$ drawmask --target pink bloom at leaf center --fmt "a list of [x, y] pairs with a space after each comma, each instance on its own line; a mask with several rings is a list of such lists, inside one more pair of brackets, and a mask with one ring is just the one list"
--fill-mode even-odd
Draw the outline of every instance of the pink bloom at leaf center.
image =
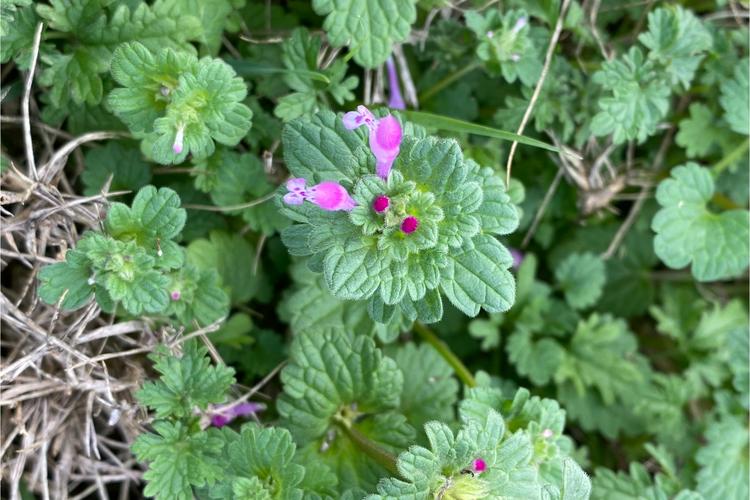
[[478, 458], [473, 461], [472, 466], [473, 470], [477, 473], [481, 473], [485, 471], [487, 467], [485, 462], [482, 458]]

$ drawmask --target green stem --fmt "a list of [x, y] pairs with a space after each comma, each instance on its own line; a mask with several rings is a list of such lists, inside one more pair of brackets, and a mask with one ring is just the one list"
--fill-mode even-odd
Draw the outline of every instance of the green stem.
[[386, 469], [393, 477], [401, 477], [396, 464], [397, 462], [396, 457], [369, 439], [353, 427], [351, 423], [342, 418], [338, 418], [334, 417], [334, 421], [352, 443], [359, 449]]
[[746, 138], [742, 143], [729, 153], [712, 167], [713, 172], [716, 178], [729, 166], [736, 161], [747, 151], [750, 146], [750, 138]]
[[460, 380], [468, 387], [476, 387], [476, 381], [471, 373], [468, 369], [461, 361], [451, 350], [445, 342], [440, 339], [428, 328], [420, 322], [415, 322], [413, 329], [422, 339], [433, 347], [445, 360], [453, 369]]
[[436, 94], [455, 81], [481, 66], [478, 62], [474, 62], [457, 71], [450, 74], [438, 82], [427, 90], [418, 98], [419, 102], [423, 103], [428, 101]]

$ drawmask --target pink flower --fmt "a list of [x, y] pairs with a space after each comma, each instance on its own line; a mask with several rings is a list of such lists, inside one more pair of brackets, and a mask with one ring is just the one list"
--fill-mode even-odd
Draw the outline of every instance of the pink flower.
[[346, 113], [343, 118], [343, 122], [346, 128], [352, 130], [366, 124], [370, 132], [369, 139], [370, 148], [376, 159], [376, 172], [382, 179], [387, 179], [393, 163], [400, 152], [400, 144], [402, 140], [402, 128], [397, 119], [390, 114], [378, 120], [365, 106], [359, 105], [356, 111]]
[[181, 296], [181, 292], [179, 290], [175, 290], [170, 293], [170, 297], [172, 301], [176, 301], [180, 300]]
[[256, 413], [265, 409], [265, 405], [259, 403], [241, 402], [239, 403], [231, 403], [224, 405], [214, 405], [207, 413], [211, 425], [215, 427], [221, 427], [229, 423], [238, 417], [245, 417]]
[[179, 154], [183, 152], [184, 132], [185, 126], [181, 124], [178, 127], [173, 144], [173, 151], [175, 154]]
[[382, 213], [387, 210], [390, 204], [390, 201], [387, 195], [378, 195], [373, 202], [373, 209], [378, 213]]
[[472, 465], [473, 471], [477, 473], [481, 473], [485, 471], [486, 469], [486, 463], [482, 458], [478, 458], [473, 461]]
[[290, 191], [283, 198], [284, 202], [291, 205], [300, 205], [306, 200], [317, 205], [321, 208], [328, 211], [336, 211], [340, 210], [349, 211], [353, 209], [356, 204], [344, 187], [337, 183], [332, 181], [324, 181], [314, 186], [307, 188], [305, 178], [294, 178], [287, 181], [286, 187]]
[[402, 221], [401, 226], [401, 231], [407, 234], [413, 233], [417, 229], [419, 225], [419, 221], [416, 217], [412, 216], [408, 216]]
[[399, 77], [392, 57], [389, 57], [386, 62], [388, 77], [390, 96], [388, 106], [393, 109], [405, 109], [406, 107], [404, 100], [402, 96], [399, 81]]

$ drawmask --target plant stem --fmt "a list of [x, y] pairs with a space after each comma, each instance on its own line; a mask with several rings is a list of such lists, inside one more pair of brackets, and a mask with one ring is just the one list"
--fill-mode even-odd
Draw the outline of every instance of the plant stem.
[[418, 97], [419, 102], [423, 103], [428, 101], [436, 94], [455, 81], [474, 70], [478, 68], [481, 64], [474, 62], [457, 71], [450, 74], [431, 87]]
[[729, 166], [737, 160], [747, 151], [750, 146], [750, 138], [746, 138], [742, 143], [729, 153], [712, 167], [713, 172], [715, 177], [717, 177]]
[[337, 425], [355, 446], [386, 469], [393, 477], [401, 477], [396, 464], [397, 458], [372, 441], [353, 427], [351, 423], [342, 418], [334, 417], [334, 421]]
[[419, 322], [415, 322], [413, 329], [422, 339], [433, 347], [445, 360], [453, 369], [460, 380], [468, 387], [476, 387], [476, 381], [472, 374], [456, 355], [452, 352], [446, 343], [440, 339], [427, 327]]

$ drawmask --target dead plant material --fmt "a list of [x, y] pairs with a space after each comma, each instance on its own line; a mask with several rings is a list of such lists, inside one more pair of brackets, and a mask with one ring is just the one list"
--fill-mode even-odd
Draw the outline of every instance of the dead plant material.
[[3, 498], [20, 499], [22, 487], [46, 499], [88, 498], [127, 498], [139, 496], [142, 469], [132, 456], [129, 446], [147, 422], [147, 415], [137, 407], [134, 394], [146, 377], [144, 356], [158, 343], [176, 336], [176, 331], [154, 331], [149, 322], [138, 320], [116, 323], [101, 312], [95, 302], [74, 312], [64, 312], [37, 299], [37, 274], [43, 265], [63, 258], [67, 249], [73, 247], [84, 230], [99, 228], [110, 198], [122, 193], [105, 193], [91, 197], [76, 197], [65, 182], [60, 182], [67, 156], [86, 141], [111, 136], [107, 133], [94, 133], [72, 140], [50, 153], [41, 148], [34, 153], [39, 167], [37, 181], [14, 166], [2, 177], [2, 214], [0, 218], [0, 261], [3, 273], [0, 300], [1, 325], [0, 376], [0, 415], [2, 430], [0, 453]]

